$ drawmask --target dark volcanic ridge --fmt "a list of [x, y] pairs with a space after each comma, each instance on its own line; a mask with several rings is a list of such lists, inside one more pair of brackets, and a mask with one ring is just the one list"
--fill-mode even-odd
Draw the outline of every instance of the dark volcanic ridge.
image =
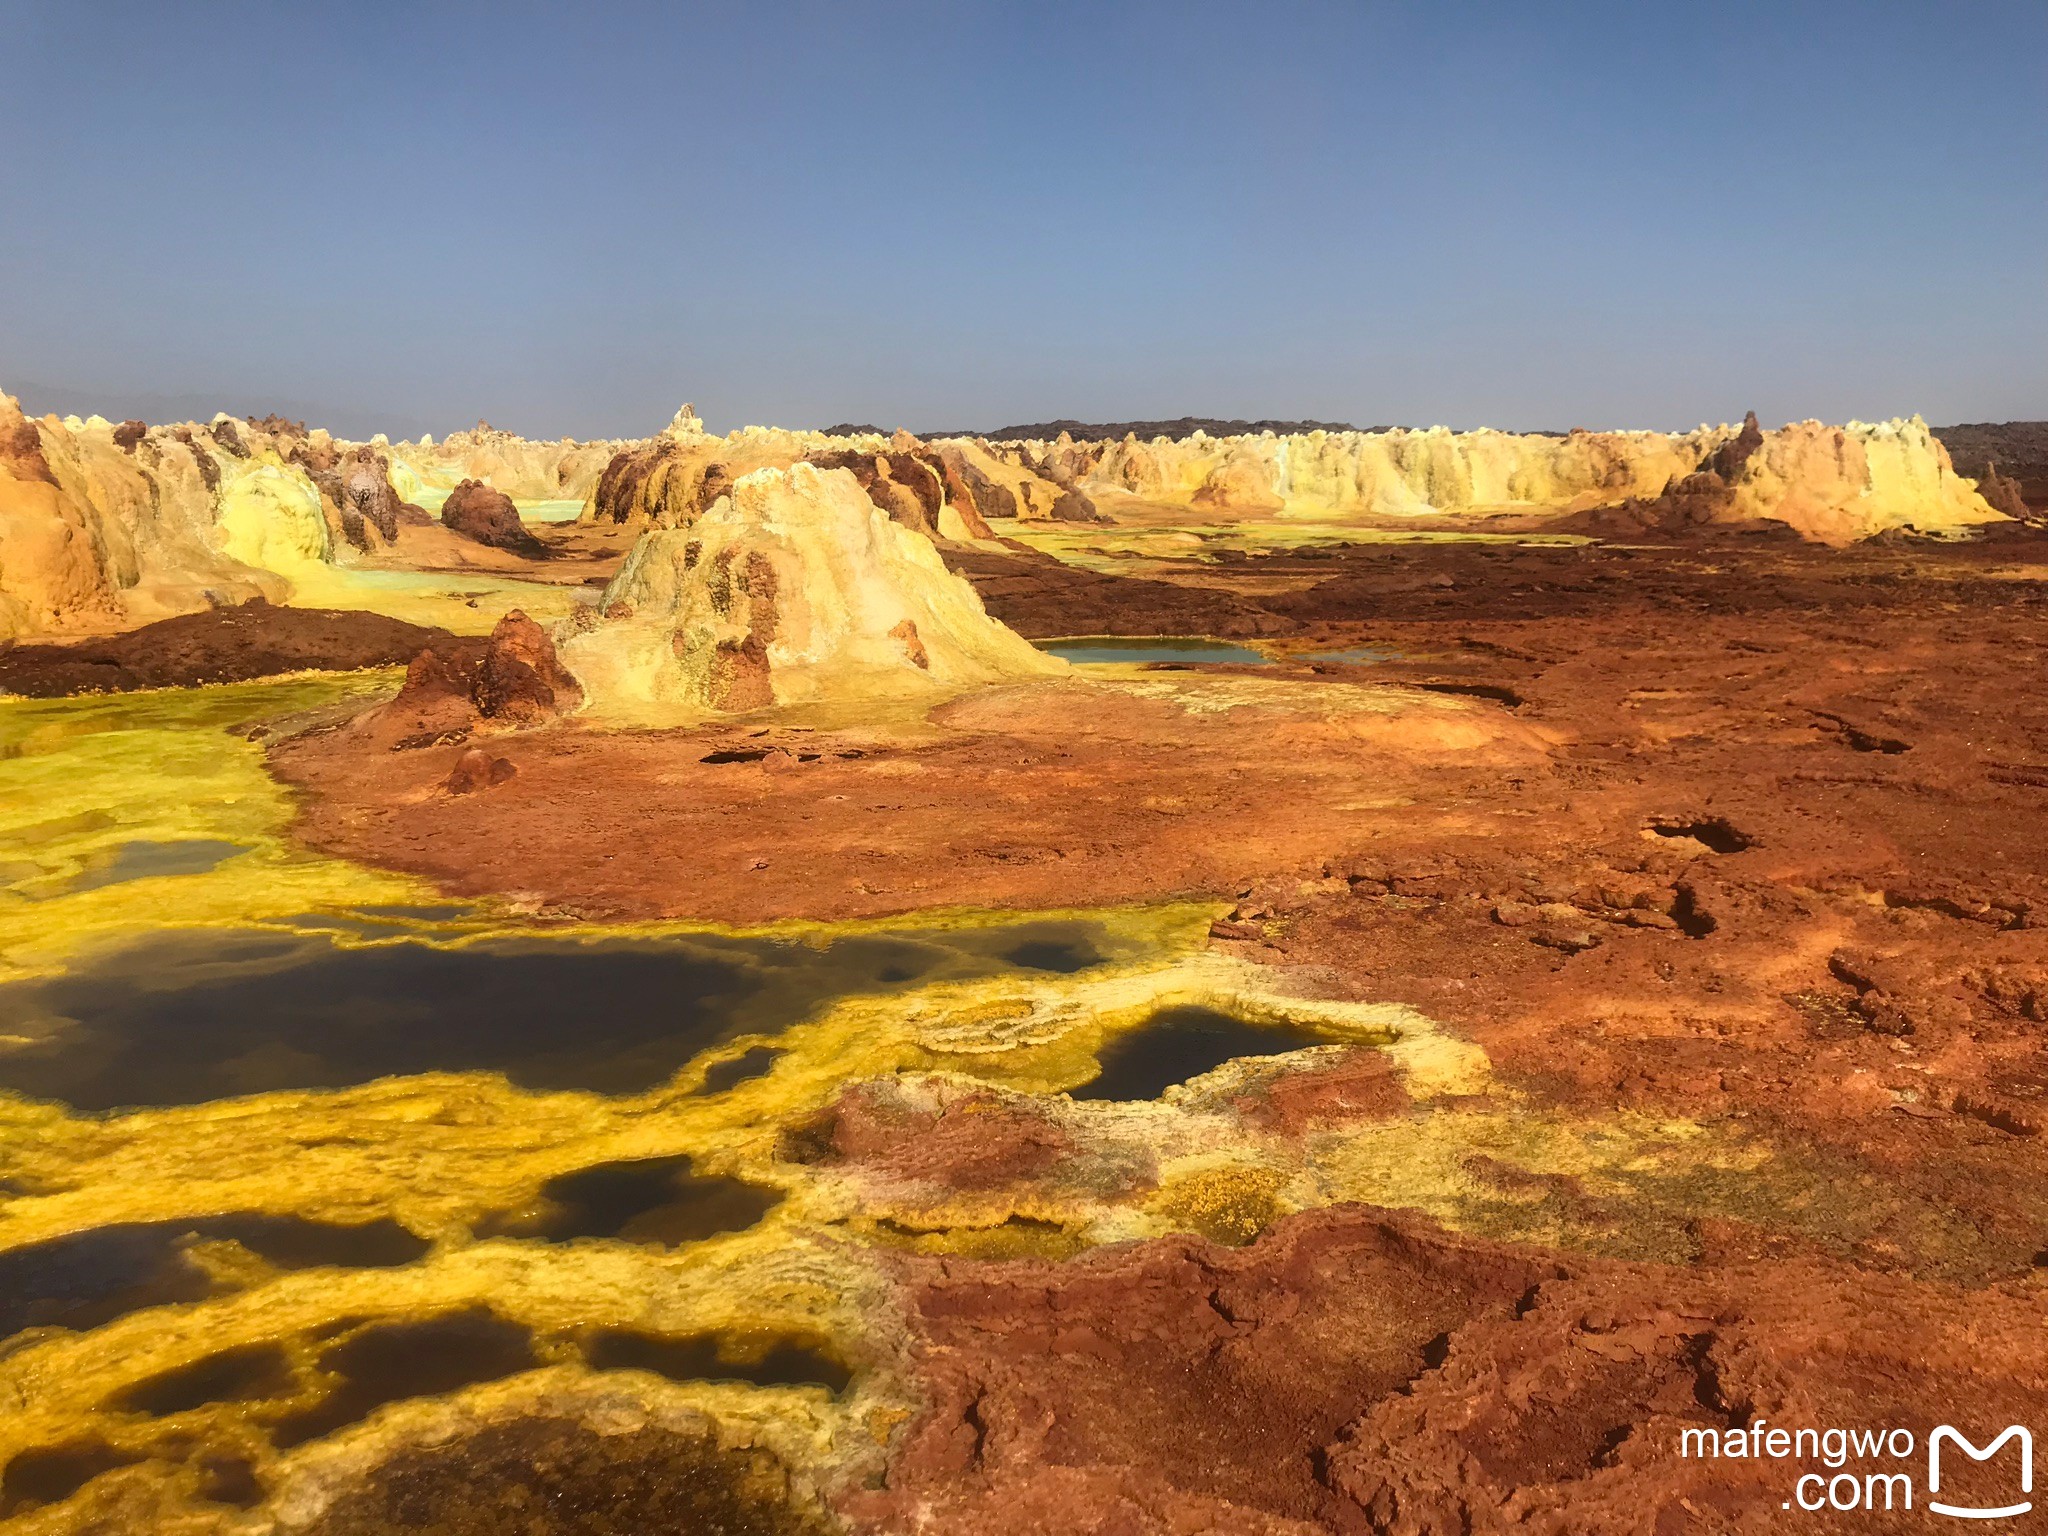
[[1006, 426], [976, 434], [948, 433], [933, 436], [979, 436], [991, 441], [1052, 440], [1064, 432], [1076, 441], [1116, 440], [1133, 435], [1144, 441], [1159, 437], [1182, 439], [1200, 432], [1212, 437], [1273, 433], [1280, 436], [1316, 432], [1391, 431], [1385, 425], [1362, 429], [1349, 423], [1329, 421], [1264, 419], [1250, 420], [1184, 417], [1176, 419], [1103, 423], [1090, 423], [1070, 419]]
[[1933, 429], [1935, 435], [1948, 451], [1957, 473], [1985, 482], [1994, 469], [2001, 476], [2018, 483], [2019, 494], [2032, 510], [2048, 509], [2048, 421], [2013, 421], [2001, 423], [1967, 423]]
[[[1269, 431], [1281, 436], [1314, 432], [1392, 431], [1386, 425], [1362, 429], [1346, 422], [1266, 419], [1251, 421], [1232, 419], [1184, 417], [1175, 419], [1098, 423], [1064, 419], [981, 430], [926, 431], [914, 434], [927, 441], [955, 438], [976, 438], [993, 442], [1056, 439], [1063, 432], [1076, 441], [1110, 441], [1133, 435], [1142, 440], [1164, 437], [1177, 440], [1202, 432], [1210, 436], [1255, 435]], [[829, 435], [889, 434], [889, 430], [871, 424], [841, 423], [820, 429]]]

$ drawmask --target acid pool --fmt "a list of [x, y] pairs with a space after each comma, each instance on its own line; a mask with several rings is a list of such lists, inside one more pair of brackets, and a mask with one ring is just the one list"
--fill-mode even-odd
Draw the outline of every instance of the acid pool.
[[1108, 637], [1077, 637], [1037, 642], [1040, 649], [1073, 663], [1230, 664], [1270, 665], [1274, 659], [1259, 650], [1225, 641], [1196, 637], [1127, 638]]

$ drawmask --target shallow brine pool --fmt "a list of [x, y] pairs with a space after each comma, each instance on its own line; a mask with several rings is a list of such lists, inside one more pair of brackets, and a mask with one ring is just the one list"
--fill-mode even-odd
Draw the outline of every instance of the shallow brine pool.
[[1225, 641], [1199, 637], [1077, 637], [1037, 642], [1040, 649], [1074, 663], [1154, 663], [1177, 664], [1226, 663], [1256, 665], [1271, 665], [1274, 659], [1260, 650]]

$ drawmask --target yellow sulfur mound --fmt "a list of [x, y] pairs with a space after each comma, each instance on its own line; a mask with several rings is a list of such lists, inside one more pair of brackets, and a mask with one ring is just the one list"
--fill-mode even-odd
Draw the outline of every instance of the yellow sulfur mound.
[[1067, 668], [989, 617], [969, 584], [946, 569], [931, 541], [891, 521], [870, 501], [850, 472], [801, 465], [745, 475], [688, 526], [652, 529], [641, 537], [603, 597], [604, 620], [561, 643], [562, 660], [583, 683], [598, 714], [665, 712], [671, 718], [750, 710], [776, 705], [933, 694], [1008, 679], [1059, 674]]
[[[1021, 463], [1052, 463], [1115, 512], [1120, 496], [1156, 505], [1182, 505], [1212, 516], [1274, 514], [1291, 519], [1416, 518], [1506, 512], [1573, 512], [1662, 496], [1678, 490], [1739, 439], [1740, 429], [1725, 425], [1678, 434], [1640, 431], [1521, 435], [1489, 430], [1455, 433], [1444, 428], [1211, 438], [1200, 432], [1179, 440], [1001, 445], [1000, 453]], [[1760, 447], [1735, 465], [1726, 520], [1774, 519], [1822, 542], [1841, 543], [1897, 528], [1942, 532], [2003, 520], [1951, 466], [1947, 452], [1920, 418], [1834, 427], [1810, 420], [1760, 434]]]

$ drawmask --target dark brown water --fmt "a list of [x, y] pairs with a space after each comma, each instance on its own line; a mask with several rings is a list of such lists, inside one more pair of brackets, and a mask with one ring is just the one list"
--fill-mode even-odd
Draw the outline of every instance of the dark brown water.
[[480, 1306], [424, 1320], [368, 1326], [326, 1349], [319, 1358], [321, 1368], [339, 1378], [331, 1393], [316, 1406], [280, 1420], [271, 1437], [285, 1449], [357, 1422], [385, 1403], [437, 1395], [533, 1369], [538, 1363], [529, 1331]]
[[1275, 1055], [1330, 1042], [1300, 1029], [1254, 1025], [1226, 1013], [1198, 1006], [1181, 1006], [1161, 1010], [1139, 1027], [1118, 1037], [1100, 1055], [1102, 1070], [1097, 1078], [1070, 1092], [1075, 1099], [1128, 1101], [1156, 1099], [1164, 1090], [1240, 1057]]
[[716, 1063], [706, 1071], [701, 1090], [705, 1094], [722, 1093], [743, 1082], [765, 1075], [783, 1053], [775, 1048], [756, 1046], [736, 1057]]
[[179, 1368], [147, 1378], [122, 1391], [107, 1405], [116, 1411], [163, 1416], [189, 1411], [211, 1403], [262, 1400], [289, 1394], [295, 1384], [287, 1352], [276, 1344], [252, 1344], [229, 1349]]
[[137, 1462], [143, 1458], [116, 1449], [95, 1438], [25, 1451], [11, 1458], [0, 1481], [0, 1520], [44, 1504], [65, 1500], [101, 1473]]
[[700, 1052], [738, 1034], [781, 1029], [841, 997], [1017, 969], [1078, 971], [1104, 958], [1100, 930], [1086, 922], [1042, 922], [954, 932], [860, 935], [824, 944], [708, 936], [590, 942], [536, 936], [449, 945], [408, 938], [349, 944], [348, 935], [179, 929], [99, 954], [72, 975], [0, 987], [0, 1030], [34, 1042], [0, 1051], [0, 1089], [90, 1110], [197, 1103], [269, 1091], [330, 1088], [434, 1071], [496, 1071], [524, 1088], [630, 1094], [657, 1087]]
[[649, 1371], [678, 1381], [733, 1380], [760, 1386], [821, 1385], [836, 1394], [845, 1391], [853, 1377], [845, 1366], [808, 1341], [778, 1338], [761, 1345], [711, 1334], [669, 1337], [630, 1330], [607, 1329], [593, 1332], [584, 1344], [588, 1364], [599, 1370], [637, 1369]]
[[144, 1307], [201, 1300], [217, 1291], [216, 1283], [192, 1260], [190, 1249], [201, 1242], [234, 1242], [281, 1270], [327, 1267], [380, 1268], [404, 1265], [426, 1254], [429, 1244], [389, 1219], [356, 1226], [333, 1225], [288, 1217], [244, 1213], [198, 1219], [109, 1225], [0, 1253], [0, 1340], [29, 1327], [50, 1325], [85, 1330]]
[[536, 1210], [505, 1214], [482, 1223], [479, 1235], [529, 1237], [556, 1242], [593, 1238], [673, 1246], [752, 1226], [781, 1200], [779, 1191], [732, 1178], [696, 1174], [686, 1154], [595, 1165], [547, 1182]]

